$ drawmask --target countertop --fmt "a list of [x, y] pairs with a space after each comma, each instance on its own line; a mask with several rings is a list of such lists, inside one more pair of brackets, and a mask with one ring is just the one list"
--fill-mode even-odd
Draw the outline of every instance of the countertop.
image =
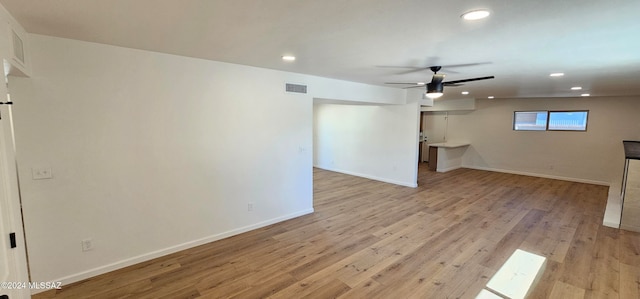
[[439, 147], [447, 148], [451, 148], [462, 147], [470, 145], [470, 143], [458, 142], [446, 142], [444, 143], [436, 143], [428, 144], [428, 146]]
[[640, 160], [640, 141], [633, 141], [625, 140], [623, 142], [625, 154], [625, 158], [628, 159], [636, 159]]

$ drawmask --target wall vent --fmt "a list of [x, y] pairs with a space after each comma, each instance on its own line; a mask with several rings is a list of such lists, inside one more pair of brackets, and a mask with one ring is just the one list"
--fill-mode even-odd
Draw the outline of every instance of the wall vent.
[[286, 83], [286, 86], [285, 91], [288, 92], [297, 93], [301, 93], [306, 94], [307, 92], [307, 86], [305, 85], [296, 84]]
[[14, 56], [22, 63], [24, 63], [24, 51], [23, 42], [19, 35], [14, 31], [13, 32], [13, 42]]

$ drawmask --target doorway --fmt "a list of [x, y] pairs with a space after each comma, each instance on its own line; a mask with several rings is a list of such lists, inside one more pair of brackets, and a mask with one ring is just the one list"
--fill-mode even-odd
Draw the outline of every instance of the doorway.
[[21, 207], [19, 192], [18, 177], [16, 167], [15, 150], [13, 134], [13, 125], [11, 114], [11, 101], [8, 85], [9, 77], [5, 75], [5, 84], [0, 84], [0, 98], [0, 135], [0, 234], [2, 234], [0, 245], [0, 281], [20, 284], [24, 283], [27, 287], [20, 285], [10, 286], [0, 289], [0, 296], [5, 295], [9, 298], [28, 298], [30, 293], [28, 286], [29, 279]]
[[419, 149], [420, 163], [429, 163], [429, 144], [438, 143], [443, 143], [447, 141], [448, 117], [448, 112], [444, 111], [422, 111], [420, 117], [420, 145]]

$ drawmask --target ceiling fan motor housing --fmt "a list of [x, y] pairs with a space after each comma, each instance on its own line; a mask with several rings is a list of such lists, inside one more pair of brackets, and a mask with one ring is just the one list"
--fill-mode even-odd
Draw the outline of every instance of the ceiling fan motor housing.
[[432, 82], [427, 84], [427, 93], [443, 93], [443, 87], [444, 85], [440, 82], [436, 83]]
[[430, 83], [427, 84], [427, 93], [443, 93], [443, 88], [444, 86], [443, 81], [445, 76], [440, 74], [434, 74]]

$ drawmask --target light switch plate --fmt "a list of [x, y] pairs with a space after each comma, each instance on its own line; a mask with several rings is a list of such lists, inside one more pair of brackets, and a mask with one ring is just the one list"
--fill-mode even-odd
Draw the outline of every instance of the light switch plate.
[[35, 180], [50, 179], [53, 177], [51, 168], [47, 168], [32, 168], [32, 179]]

